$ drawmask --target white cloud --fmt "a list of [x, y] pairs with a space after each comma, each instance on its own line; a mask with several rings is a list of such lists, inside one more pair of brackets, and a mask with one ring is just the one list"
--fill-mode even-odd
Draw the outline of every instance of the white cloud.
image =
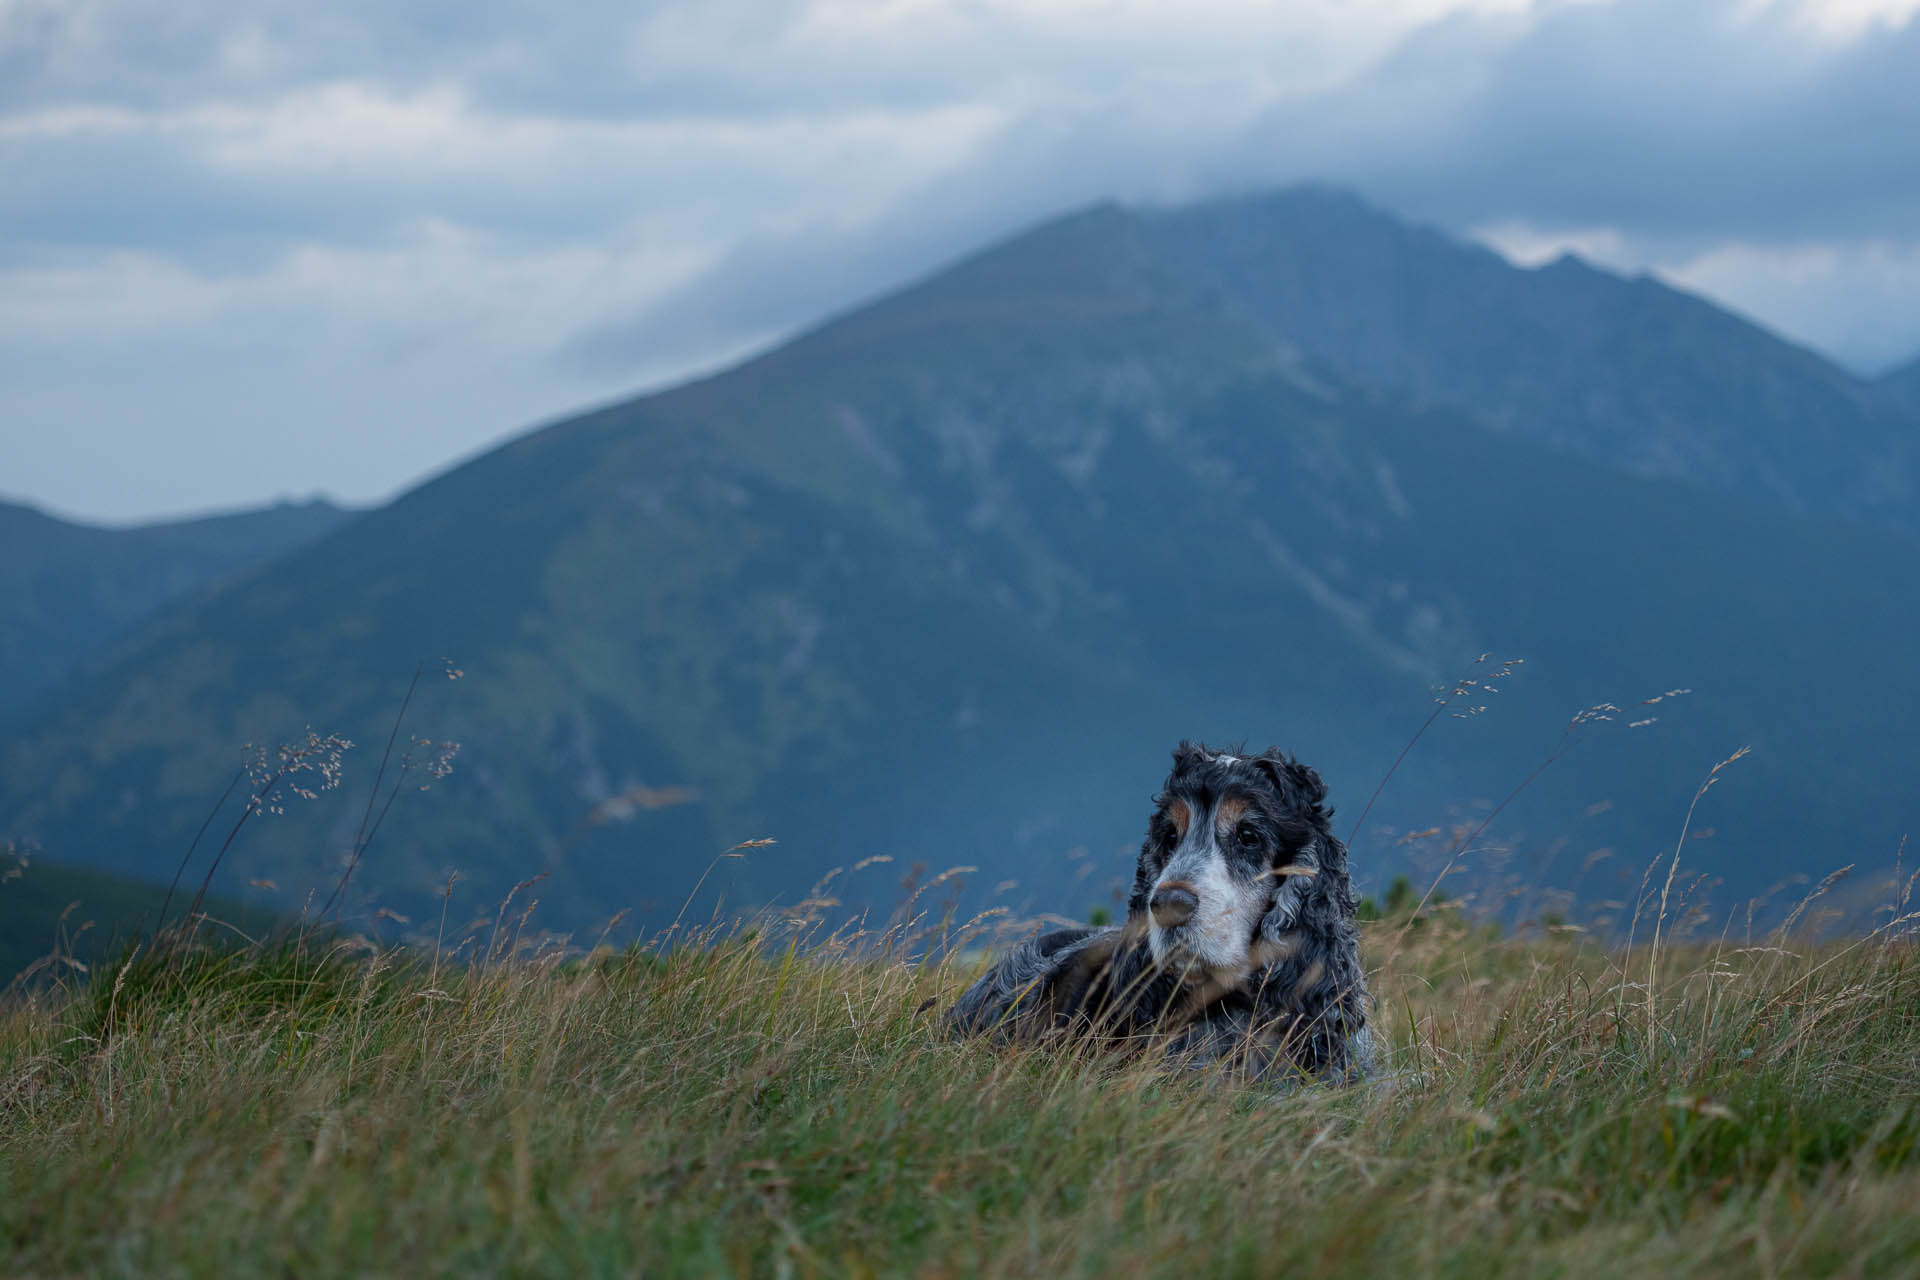
[[[438, 177], [489, 176], [510, 182], [615, 173], [650, 175], [653, 181], [682, 180], [705, 173], [740, 172], [756, 183], [810, 186], [816, 203], [849, 195], [856, 217], [864, 190], [898, 188], [954, 166], [1003, 118], [992, 106], [965, 106], [906, 111], [873, 109], [763, 118], [695, 116], [617, 120], [501, 113], [476, 107], [453, 85], [399, 97], [367, 84], [338, 82], [284, 97], [263, 110], [203, 109], [191, 113], [196, 124], [204, 120], [210, 163], [244, 172], [348, 175], [362, 179], [428, 181]], [[826, 171], [841, 176], [832, 193], [817, 189]]]
[[[1920, 0], [1797, 0], [1787, 7], [1793, 22], [1802, 29], [1831, 44], [1842, 44], [1855, 40], [1877, 28], [1883, 29], [1903, 26], [1920, 10]], [[1749, 20], [1765, 20], [1781, 9], [1780, 0], [1746, 0], [1741, 7]]]
[[[635, 207], [707, 225], [716, 196], [735, 202], [734, 223], [751, 226], [758, 214], [737, 199], [749, 189], [759, 197], [759, 210], [861, 219], [900, 191], [954, 168], [1006, 121], [1006, 112], [988, 103], [907, 110], [872, 108], [758, 117], [684, 116], [627, 120], [504, 113], [476, 106], [458, 86], [439, 85], [403, 95], [366, 82], [334, 82], [302, 88], [263, 103], [213, 102], [155, 112], [100, 105], [56, 106], [0, 118], [0, 144], [100, 141], [134, 145], [163, 140], [181, 149], [182, 167], [253, 179], [323, 179], [411, 192], [418, 216], [430, 216], [449, 193], [444, 184], [484, 180], [521, 187], [520, 204], [572, 199], [603, 206], [610, 190]], [[124, 236], [131, 246], [152, 235], [130, 206]]]

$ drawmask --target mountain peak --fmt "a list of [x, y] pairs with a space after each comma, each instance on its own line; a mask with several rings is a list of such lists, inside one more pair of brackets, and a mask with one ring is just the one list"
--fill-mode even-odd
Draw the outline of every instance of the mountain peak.
[[1563, 250], [1549, 261], [1538, 266], [1536, 270], [1540, 272], [1571, 272], [1590, 275], [1612, 275], [1591, 263], [1571, 248]]
[[1285, 350], [1312, 380], [1449, 407], [1483, 424], [1639, 474], [1680, 477], [1723, 492], [1903, 529], [1919, 527], [1905, 452], [1911, 414], [1901, 374], [1875, 389], [1816, 354], [1649, 274], [1626, 279], [1568, 250], [1535, 270], [1517, 267], [1489, 248], [1398, 217], [1343, 186], [1305, 184], [1235, 193], [1183, 206], [1099, 204], [1078, 209], [979, 251], [903, 289], [827, 322], [752, 364], [767, 370], [805, 365], [836, 352], [867, 362], [928, 358], [923, 343], [942, 334], [942, 360], [1023, 360], [1028, 341], [1058, 345], [1063, 326], [1139, 346], [1145, 332], [1163, 372], [1174, 373], [1190, 346], [1215, 342], [1257, 360]]

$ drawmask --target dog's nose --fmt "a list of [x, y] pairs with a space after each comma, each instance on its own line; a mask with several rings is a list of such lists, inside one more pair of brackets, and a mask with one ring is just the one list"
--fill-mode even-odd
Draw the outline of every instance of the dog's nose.
[[1149, 906], [1154, 923], [1163, 928], [1171, 928], [1183, 923], [1190, 918], [1199, 905], [1197, 894], [1184, 885], [1168, 884], [1156, 888], [1152, 894]]

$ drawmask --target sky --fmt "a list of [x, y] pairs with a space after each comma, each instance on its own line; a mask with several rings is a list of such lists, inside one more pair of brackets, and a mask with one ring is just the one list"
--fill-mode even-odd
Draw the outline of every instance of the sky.
[[376, 502], [537, 422], [711, 369], [1041, 218], [1102, 199], [1162, 203], [1309, 179], [1346, 185], [1393, 212], [1490, 244], [1527, 266], [1569, 249], [1621, 272], [1652, 271], [1868, 374], [1920, 351], [1920, 0], [1181, 0], [585, 0], [560, 8], [465, 0], [0, 0], [0, 494], [76, 518], [121, 522], [315, 495]]

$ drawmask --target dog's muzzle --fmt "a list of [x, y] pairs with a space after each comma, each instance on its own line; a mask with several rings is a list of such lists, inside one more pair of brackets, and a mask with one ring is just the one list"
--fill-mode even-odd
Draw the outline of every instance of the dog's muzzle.
[[1154, 923], [1164, 929], [1174, 928], [1188, 921], [1199, 906], [1198, 896], [1193, 890], [1182, 884], [1170, 883], [1155, 888], [1149, 902], [1151, 916]]

